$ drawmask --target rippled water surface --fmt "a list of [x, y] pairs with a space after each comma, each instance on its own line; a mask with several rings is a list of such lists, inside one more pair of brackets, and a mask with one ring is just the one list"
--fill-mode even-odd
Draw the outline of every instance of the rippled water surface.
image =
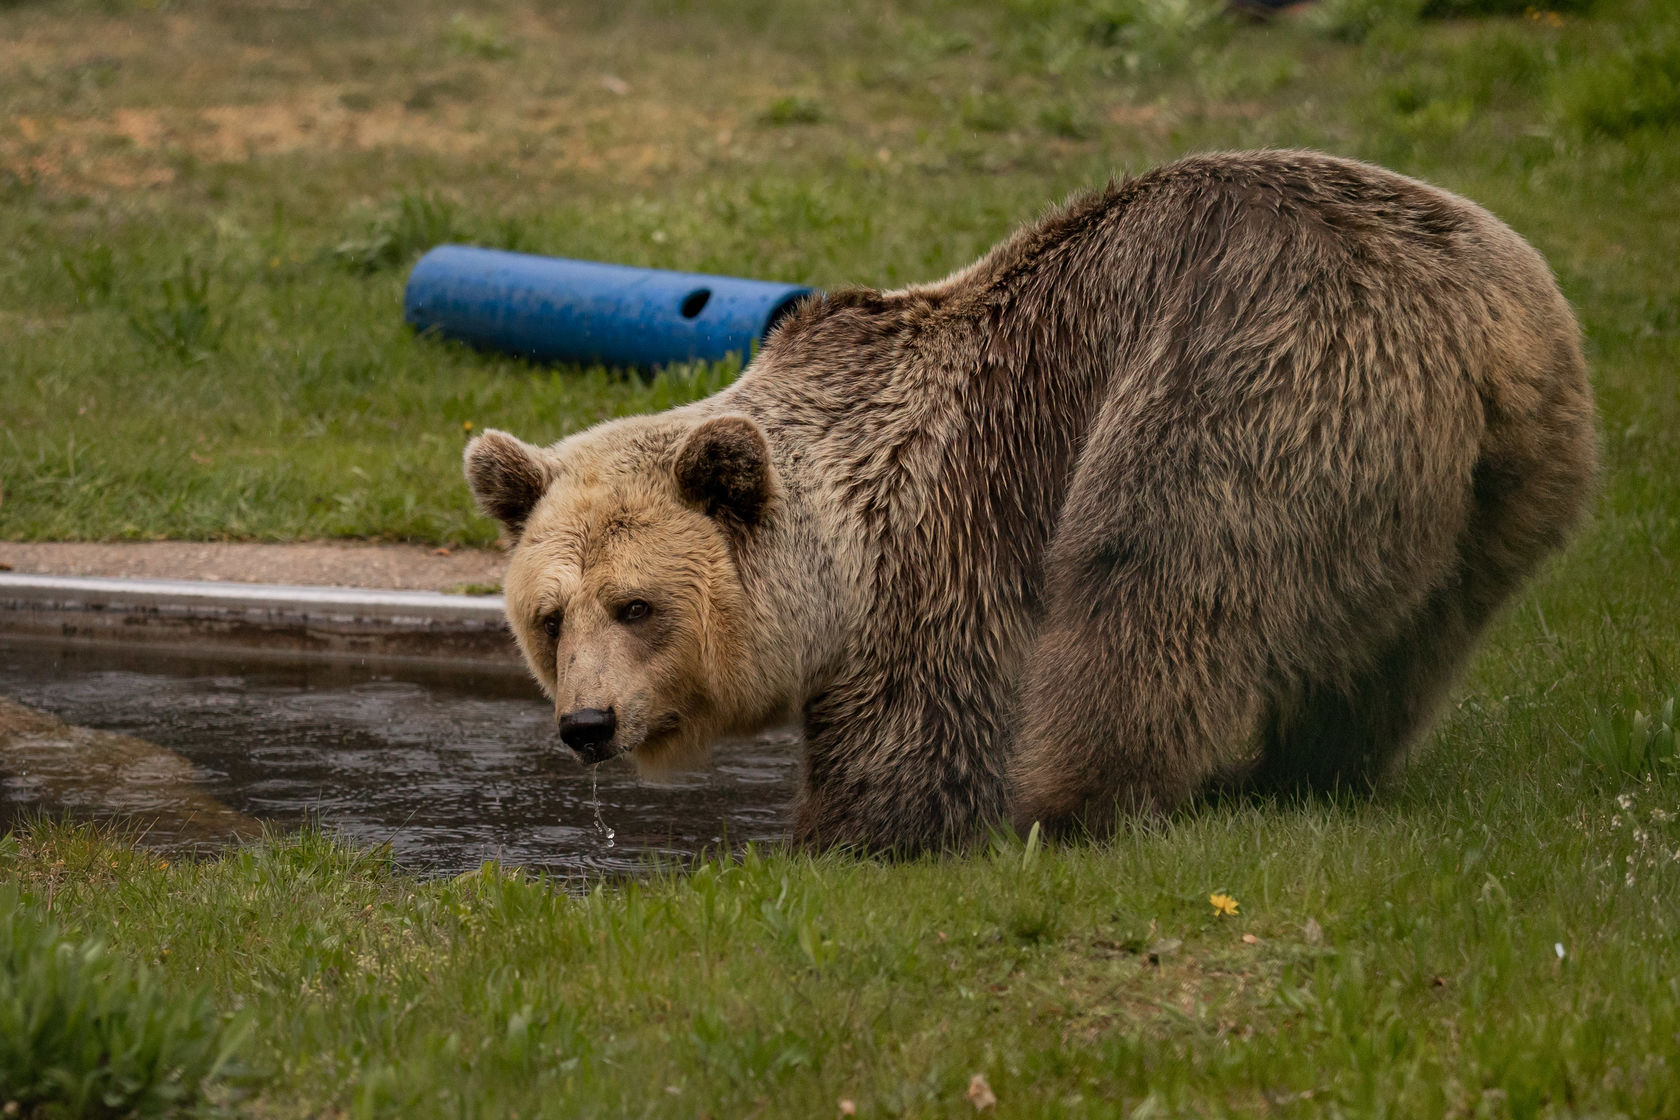
[[797, 738], [791, 731], [718, 745], [712, 768], [658, 785], [639, 780], [623, 760], [597, 767], [601, 829], [591, 799], [591, 776], [557, 740], [550, 707], [529, 683], [514, 677], [434, 670], [316, 664], [208, 661], [177, 655], [83, 647], [0, 644], [0, 694], [73, 723], [140, 737], [184, 755], [196, 768], [200, 790], [251, 816], [291, 827], [311, 819], [358, 845], [388, 843], [403, 866], [426, 873], [461, 872], [492, 858], [568, 876], [646, 869], [652, 857], [683, 857], [707, 848], [783, 838], [797, 771]]

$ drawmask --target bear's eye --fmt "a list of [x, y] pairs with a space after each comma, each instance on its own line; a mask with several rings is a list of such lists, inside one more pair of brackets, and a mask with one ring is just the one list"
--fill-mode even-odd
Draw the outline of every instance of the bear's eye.
[[619, 606], [617, 613], [617, 619], [622, 623], [628, 623], [635, 622], [647, 617], [651, 610], [650, 604], [643, 600], [636, 599]]
[[554, 611], [543, 617], [540, 621], [541, 627], [550, 639], [557, 639], [562, 627], [562, 614], [558, 611]]

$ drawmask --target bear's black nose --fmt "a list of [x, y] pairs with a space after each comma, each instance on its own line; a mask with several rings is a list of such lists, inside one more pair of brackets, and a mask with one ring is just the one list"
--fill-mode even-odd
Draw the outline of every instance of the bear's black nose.
[[609, 755], [604, 749], [614, 736], [616, 729], [616, 716], [611, 708], [604, 710], [589, 708], [567, 713], [559, 719], [559, 728], [562, 741], [585, 761], [591, 763], [600, 761]]

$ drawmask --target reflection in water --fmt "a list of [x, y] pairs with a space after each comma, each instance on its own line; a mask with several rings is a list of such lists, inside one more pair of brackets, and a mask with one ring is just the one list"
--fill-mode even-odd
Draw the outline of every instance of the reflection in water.
[[657, 784], [643, 782], [622, 759], [587, 772], [559, 742], [549, 706], [529, 683], [511, 676], [421, 668], [274, 662], [229, 663], [147, 651], [0, 643], [0, 694], [75, 724], [130, 734], [171, 749], [196, 766], [199, 790], [248, 815], [292, 827], [312, 819], [358, 846], [388, 842], [404, 867], [428, 873], [458, 873], [491, 858], [567, 876], [639, 870], [653, 857], [679, 858], [707, 848], [781, 839], [797, 773], [797, 735], [789, 731], [718, 745], [712, 769]]
[[199, 788], [196, 767], [181, 755], [143, 739], [66, 723], [51, 716], [0, 697], [0, 828], [9, 826], [16, 814], [31, 812], [65, 813], [73, 817], [107, 819], [127, 825], [147, 845], [175, 850], [202, 845], [219, 846], [239, 838], [255, 838], [263, 832], [260, 823], [231, 809]]

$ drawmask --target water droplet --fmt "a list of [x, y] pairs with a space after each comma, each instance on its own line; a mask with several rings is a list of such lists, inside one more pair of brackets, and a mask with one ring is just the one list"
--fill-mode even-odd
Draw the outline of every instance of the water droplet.
[[613, 848], [615, 839], [615, 831], [606, 825], [603, 816], [598, 791], [598, 770], [592, 767], [590, 771], [591, 781], [591, 802], [596, 830], [604, 839], [606, 848]]

